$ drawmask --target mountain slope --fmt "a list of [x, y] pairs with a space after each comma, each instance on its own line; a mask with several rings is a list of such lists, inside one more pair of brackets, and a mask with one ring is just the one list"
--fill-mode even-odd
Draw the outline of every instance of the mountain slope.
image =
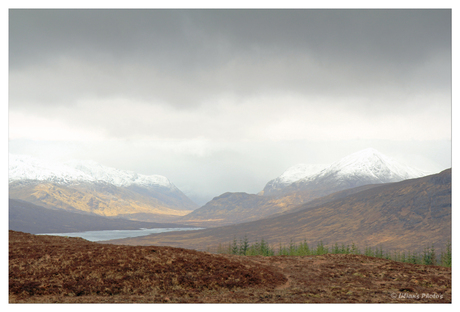
[[59, 208], [72, 211], [83, 211], [105, 216], [130, 215], [133, 219], [138, 214], [150, 215], [147, 219], [161, 222], [164, 218], [182, 216], [197, 208], [195, 204], [166, 178], [158, 175], [143, 175], [128, 171], [103, 166], [91, 161], [72, 161], [65, 163], [50, 163], [27, 156], [10, 155], [9, 166], [9, 197], [23, 200], [49, 208]]
[[173, 221], [187, 224], [191, 224], [202, 227], [213, 227], [253, 221], [288, 212], [304, 202], [307, 202], [316, 198], [306, 194], [294, 193], [288, 194], [280, 198], [256, 195], [239, 192], [235, 193], [227, 192], [215, 198], [200, 208], [195, 210], [188, 214], [177, 218]]
[[155, 244], [198, 249], [212, 248], [246, 236], [251, 241], [263, 239], [275, 245], [282, 243], [287, 244], [291, 239], [295, 242], [306, 240], [311, 246], [321, 241], [327, 244], [341, 243], [348, 244], [355, 243], [359, 248], [382, 246], [387, 250], [420, 250], [432, 244], [439, 250], [451, 239], [451, 168], [438, 174], [392, 183], [375, 186], [336, 200], [310, 207], [306, 204], [295, 212], [251, 222], [190, 232], [157, 234], [140, 238], [110, 241], [119, 244], [144, 245]]
[[260, 196], [253, 194], [249, 194], [241, 192], [235, 193], [228, 192], [214, 198], [204, 206], [178, 219], [178, 222], [182, 222], [188, 224], [195, 224], [199, 226], [218, 226], [251, 221], [275, 213], [282, 211], [282, 207], [286, 204], [270, 198]]
[[60, 233], [104, 230], [127, 230], [145, 228], [184, 227], [183, 225], [175, 224], [156, 223], [131, 221], [132, 220], [110, 218], [80, 213], [74, 213], [66, 211], [49, 209], [19, 200], [9, 199], [9, 230], [19, 231], [33, 234], [42, 233]]

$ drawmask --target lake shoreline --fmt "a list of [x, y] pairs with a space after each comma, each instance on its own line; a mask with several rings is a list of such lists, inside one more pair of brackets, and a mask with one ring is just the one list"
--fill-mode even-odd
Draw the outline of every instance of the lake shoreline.
[[199, 230], [204, 228], [196, 228], [152, 228], [150, 229], [146, 228], [142, 228], [135, 230], [111, 230], [89, 231], [78, 232], [58, 233], [41, 233], [36, 235], [60, 236], [69, 237], [78, 237], [94, 242], [134, 237], [147, 236], [147, 235], [165, 232], [180, 231], [184, 231]]

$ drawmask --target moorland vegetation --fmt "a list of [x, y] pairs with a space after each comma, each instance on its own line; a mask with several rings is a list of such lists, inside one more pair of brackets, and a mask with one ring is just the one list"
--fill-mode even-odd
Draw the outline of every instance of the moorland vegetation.
[[[292, 244], [281, 251], [287, 253], [289, 248], [292, 255], [256, 256], [247, 256], [228, 254], [219, 254], [162, 246], [129, 246], [95, 243], [78, 238], [38, 235], [9, 231], [9, 303], [235, 303], [379, 303], [383, 302], [400, 303], [451, 303], [451, 268], [439, 266], [397, 262], [389, 259], [353, 254], [353, 247], [349, 248], [350, 253], [333, 253], [335, 249], [320, 245], [310, 250], [312, 255], [298, 256], [293, 255], [302, 252], [299, 245]], [[270, 250], [264, 241], [247, 245], [247, 255]]]
[[281, 244], [277, 247], [262, 239], [251, 244], [246, 236], [238, 241], [235, 237], [233, 241], [227, 245], [219, 244], [217, 249], [217, 253], [222, 254], [227, 254], [251, 256], [273, 256], [277, 255], [294, 256], [306, 256], [330, 254], [344, 254], [363, 255], [407, 263], [427, 265], [437, 265], [451, 268], [452, 258], [451, 242], [447, 242], [443, 251], [437, 256], [433, 245], [425, 247], [423, 252], [405, 251], [393, 251], [383, 250], [383, 247], [366, 247], [363, 251], [354, 244], [349, 245], [335, 243], [331, 246], [324, 245], [322, 241], [318, 242], [316, 247], [310, 247], [306, 240], [297, 244], [291, 240], [289, 244]]

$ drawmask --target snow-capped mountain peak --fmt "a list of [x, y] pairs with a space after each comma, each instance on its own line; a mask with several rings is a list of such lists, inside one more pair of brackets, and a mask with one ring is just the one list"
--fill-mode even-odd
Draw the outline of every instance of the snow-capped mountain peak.
[[15, 155], [9, 154], [9, 181], [26, 180], [30, 180], [49, 181], [59, 183], [86, 182], [103, 182], [119, 186], [124, 186], [137, 185], [146, 187], [151, 186], [155, 186], [166, 187], [172, 189], [176, 188], [166, 177], [158, 175], [142, 175], [131, 171], [121, 170], [114, 168], [101, 165], [94, 161], [90, 160], [83, 161], [81, 160], [73, 160], [62, 163], [49, 162], [24, 155]]
[[347, 156], [329, 165], [309, 165], [301, 164], [291, 167], [277, 178], [268, 182], [263, 191], [263, 195], [274, 195], [281, 191], [283, 192], [305, 187], [314, 188], [326, 185], [335, 185], [333, 189], [340, 189], [353, 187], [368, 184], [395, 182], [401, 181], [407, 179], [422, 177], [430, 173], [404, 165], [372, 148], [368, 148]]
[[395, 182], [407, 179], [420, 177], [426, 175], [427, 173], [411, 167], [402, 164], [372, 148], [368, 148], [347, 156], [334, 163], [329, 167], [319, 173], [316, 178], [334, 175], [338, 178], [355, 176], [356, 177], [360, 176], [369, 178], [375, 180], [376, 183]]

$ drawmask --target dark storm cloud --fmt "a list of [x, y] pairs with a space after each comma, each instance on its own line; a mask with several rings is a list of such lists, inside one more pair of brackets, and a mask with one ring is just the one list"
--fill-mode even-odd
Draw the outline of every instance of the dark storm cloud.
[[431, 172], [449, 167], [451, 159], [451, 10], [140, 10], [30, 10], [9, 10], [9, 124], [10, 152], [52, 157], [93, 159], [103, 164], [147, 174], [163, 174], [196, 198], [208, 199], [227, 191], [259, 192], [266, 182], [296, 163], [330, 163], [361, 149], [370, 147]]
[[[401, 88], [416, 91], [420, 85], [443, 89], [450, 86], [451, 10], [196, 10], [10, 10], [10, 71], [20, 73], [12, 76], [13, 84], [11, 95], [20, 99], [40, 99], [44, 102], [49, 103], [78, 98], [117, 95], [153, 100], [180, 106], [193, 104], [228, 93], [237, 96], [253, 95], [263, 92], [293, 92], [309, 94], [347, 95], [354, 94], [382, 94], [398, 96]], [[57, 70], [55, 81], [51, 77], [46, 85], [42, 86], [44, 80], [40, 73], [29, 74], [28, 67], [37, 70], [37, 66], [49, 66], [50, 70]], [[30, 84], [29, 93], [14, 89], [28, 76], [33, 78], [35, 74], [37, 78], [34, 82], [26, 80], [22, 86]], [[77, 68], [92, 68], [80, 72], [67, 64], [68, 59], [75, 63]], [[435, 65], [419, 72], [419, 68], [434, 62]], [[88, 81], [88, 75], [96, 78]]]
[[362, 57], [376, 61], [403, 64], [417, 62], [438, 51], [450, 51], [451, 15], [449, 10], [159, 10], [10, 10], [10, 60], [13, 67], [27, 61], [36, 61], [48, 56], [52, 57], [61, 54], [75, 54], [82, 58], [98, 52], [118, 58], [139, 56], [157, 63], [156, 56], [161, 56], [160, 61], [167, 59], [170, 67], [175, 59], [179, 64], [195, 66], [214, 61], [226, 61], [236, 53], [248, 53], [267, 50], [278, 52], [295, 51], [314, 53], [318, 57], [328, 58], [332, 56], [363, 61]]

